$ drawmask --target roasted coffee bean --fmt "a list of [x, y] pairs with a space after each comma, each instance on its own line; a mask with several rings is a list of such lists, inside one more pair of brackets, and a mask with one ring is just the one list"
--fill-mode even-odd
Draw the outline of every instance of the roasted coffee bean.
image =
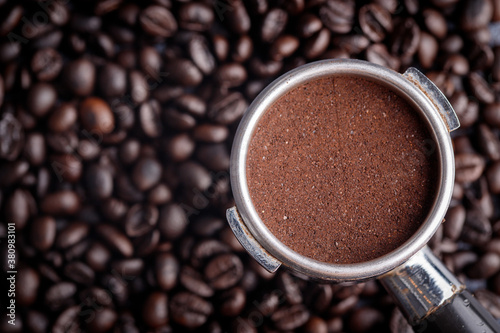
[[178, 14], [180, 27], [187, 30], [196, 31], [205, 31], [209, 29], [212, 24], [214, 20], [214, 12], [212, 8], [208, 5], [203, 3], [187, 3], [180, 6]]
[[26, 158], [31, 165], [38, 166], [42, 164], [45, 159], [46, 149], [44, 136], [40, 133], [33, 132], [28, 135], [27, 134], [24, 151], [24, 154]]
[[130, 257], [133, 253], [133, 248], [132, 244], [128, 238], [117, 229], [109, 225], [101, 224], [96, 229], [98, 233], [111, 247], [117, 251], [122, 255], [126, 257]]
[[60, 54], [55, 50], [51, 48], [44, 48], [37, 51], [33, 56], [31, 63], [31, 70], [40, 81], [50, 81], [56, 78], [62, 70], [63, 64], [62, 58]]
[[272, 44], [270, 48], [270, 58], [276, 61], [279, 61], [290, 56], [298, 49], [299, 45], [299, 39], [291, 35], [282, 35], [275, 40]]
[[56, 155], [50, 157], [49, 161], [52, 168], [58, 180], [62, 182], [62, 180], [73, 183], [78, 181], [81, 177], [83, 167], [80, 158], [75, 154], [62, 154]]
[[500, 269], [500, 257], [497, 253], [489, 252], [480, 257], [478, 261], [474, 264], [470, 266], [471, 267], [467, 270], [467, 274], [470, 278], [477, 279], [487, 279], [491, 277], [497, 273]]
[[28, 307], [33, 304], [36, 300], [39, 287], [40, 283], [40, 278], [38, 273], [35, 269], [28, 267], [20, 267], [18, 271], [16, 285], [16, 300], [20, 305]]
[[80, 119], [83, 125], [88, 131], [92, 132], [96, 132], [100, 134], [106, 134], [112, 132], [115, 126], [115, 122], [113, 114], [110, 107], [108, 103], [101, 99], [96, 97], [89, 97], [84, 100], [80, 105], [79, 110]]
[[480, 124], [478, 128], [478, 143], [480, 148], [484, 155], [485, 155], [489, 158], [494, 161], [500, 160], [500, 141], [498, 137], [488, 126], [484, 124]]
[[236, 256], [232, 254], [223, 254], [216, 257], [209, 261], [204, 271], [209, 283], [213, 288], [218, 289], [227, 289], [235, 285], [241, 278], [243, 274], [243, 265], [240, 259]]
[[177, 30], [177, 23], [175, 18], [170, 11], [166, 8], [156, 5], [151, 5], [142, 11], [139, 16], [139, 21], [144, 31], [153, 36], [166, 37], [172, 36]]
[[144, 321], [149, 327], [154, 328], [160, 327], [166, 325], [168, 322], [168, 299], [166, 294], [162, 292], [152, 292], [147, 298], [142, 308], [143, 309], [142, 314]]
[[465, 208], [461, 205], [456, 206], [448, 209], [448, 211], [445, 217], [444, 230], [444, 236], [452, 240], [457, 240], [460, 236], [465, 220], [466, 216], [466, 212]]
[[126, 92], [127, 84], [127, 80], [126, 71], [120, 66], [112, 63], [108, 63], [99, 69], [97, 81], [99, 90], [104, 96], [109, 97], [117, 97], [121, 96]]
[[482, 211], [476, 210], [469, 210], [466, 215], [466, 219], [462, 230], [461, 239], [471, 244], [479, 246], [483, 245], [491, 238], [492, 232], [492, 228], [490, 223]]
[[455, 156], [455, 165], [456, 173], [455, 178], [457, 182], [462, 183], [468, 183], [473, 182], [479, 178], [483, 172], [485, 167], [485, 163], [484, 158], [479, 155], [470, 153], [463, 153]]
[[490, 190], [493, 194], [499, 194], [500, 192], [500, 162], [496, 160], [496, 162], [492, 164], [488, 167], [486, 171], [486, 175], [488, 182], [488, 186]]
[[44, 83], [40, 82], [32, 86], [28, 93], [27, 98], [27, 107], [30, 112], [37, 117], [42, 117], [46, 115], [54, 105], [57, 99], [57, 93], [54, 87], [48, 83]]
[[422, 14], [423, 14], [425, 25], [430, 32], [439, 39], [444, 38], [447, 34], [447, 26], [446, 21], [443, 15], [439, 11], [432, 9], [428, 8], [423, 10]]
[[25, 227], [28, 220], [33, 213], [33, 208], [31, 207], [34, 200], [32, 196], [28, 191], [18, 188], [5, 200], [4, 213], [4, 218], [10, 223], [14, 223], [17, 230], [21, 230]]
[[63, 103], [55, 107], [48, 120], [48, 126], [52, 131], [57, 132], [64, 132], [68, 130], [76, 123], [78, 116], [77, 110], [73, 104], [69, 103]]
[[38, 311], [31, 310], [27, 313], [26, 318], [26, 326], [29, 331], [35, 333], [40, 333], [47, 332], [49, 328], [49, 321], [47, 317], [45, 315]]
[[52, 333], [72, 333], [81, 332], [80, 324], [78, 318], [79, 320], [79, 314], [81, 310], [80, 306], [76, 305], [68, 308], [63, 311], [57, 318], [52, 328]]
[[[466, 75], [469, 71], [469, 64], [468, 59], [463, 56], [459, 54], [453, 54], [455, 55], [450, 55], [444, 65], [444, 70], [448, 70], [454, 74], [461, 75]], [[421, 39], [426, 34], [424, 33], [422, 33]]]
[[[226, 19], [231, 30], [238, 34], [244, 34], [250, 30], [251, 25], [251, 21], [244, 4], [242, 0], [231, 0], [228, 8], [228, 4], [222, 3], [216, 3], [214, 6], [219, 19], [222, 21]], [[225, 12], [229, 11], [229, 13]]]
[[362, 7], [359, 12], [359, 19], [360, 25], [364, 33], [374, 42], [380, 42], [384, 39], [386, 34], [392, 32], [392, 19], [390, 14], [387, 10], [380, 6], [376, 4], [370, 4]]
[[283, 307], [279, 309], [271, 315], [271, 319], [276, 327], [281, 330], [293, 330], [298, 328], [305, 324], [310, 318], [310, 314], [306, 308], [301, 304]]
[[220, 313], [224, 316], [235, 316], [239, 315], [245, 306], [246, 300], [246, 293], [242, 288], [238, 287], [231, 288], [233, 289], [228, 290], [221, 295], [220, 300], [220, 305], [219, 309]]
[[235, 43], [232, 49], [231, 57], [235, 62], [242, 63], [249, 59], [252, 54], [253, 50], [253, 44], [252, 40], [249, 36], [245, 35], [239, 37], [239, 38]]
[[105, 199], [111, 196], [113, 189], [113, 179], [110, 171], [108, 168], [97, 165], [92, 165], [88, 167], [85, 176], [85, 180], [87, 191], [90, 197], [99, 200]]
[[493, 104], [489, 104], [484, 108], [483, 113], [483, 115], [485, 119], [488, 124], [497, 128], [500, 128], [500, 103], [491, 103]]
[[0, 186], [3, 187], [11, 186], [20, 180], [28, 171], [30, 166], [27, 161], [19, 160], [12, 162], [7, 162], [0, 165]]
[[158, 220], [158, 209], [154, 206], [145, 206], [138, 204], [131, 207], [128, 212], [125, 218], [125, 231], [128, 236], [133, 237], [141, 236], [147, 233], [152, 230], [156, 224]]
[[8, 13], [3, 13], [2, 18], [3, 19], [1, 24], [0, 25], [0, 36], [3, 36], [2, 37], [6, 35], [14, 29], [21, 19], [23, 15], [24, 11], [23, 7], [19, 5], [20, 6], [14, 6], [8, 10]]
[[373, 308], [367, 307], [362, 307], [355, 310], [350, 318], [349, 323], [349, 328], [354, 332], [367, 332], [374, 329], [377, 325], [383, 321], [383, 314], [378, 310]]
[[207, 145], [203, 145], [198, 147], [195, 153], [196, 158], [206, 167], [211, 170], [216, 171], [223, 171], [228, 169], [229, 165], [229, 154], [227, 149], [224, 144], [211, 144]]
[[261, 38], [265, 42], [270, 43], [274, 41], [284, 30], [288, 20], [288, 14], [283, 10], [278, 8], [274, 8], [267, 13], [263, 19], [260, 32]]
[[299, 36], [303, 38], [307, 38], [310, 37], [316, 33], [321, 29], [323, 25], [321, 21], [318, 17], [313, 14], [309, 13], [305, 13], [300, 16], [296, 30]]
[[481, 0], [477, 1], [467, 0], [464, 6], [460, 23], [462, 28], [466, 30], [476, 30], [485, 26], [490, 22], [493, 12], [493, 8], [491, 0]]
[[188, 292], [179, 292], [173, 296], [170, 302], [170, 311], [172, 320], [181, 325], [187, 328], [192, 329], [196, 328], [204, 324], [213, 311], [213, 308], [211, 304], [198, 296]]
[[85, 96], [90, 95], [94, 88], [95, 78], [95, 67], [93, 63], [86, 59], [82, 58], [71, 62], [64, 66], [62, 76], [62, 80], [64, 87], [74, 94], [78, 96]]
[[331, 32], [326, 28], [324, 28], [306, 40], [302, 48], [304, 57], [308, 59], [314, 59], [320, 56], [327, 48], [330, 40]]
[[180, 183], [188, 190], [195, 190], [204, 191], [208, 189], [212, 183], [212, 178], [210, 174], [204, 167], [197, 163], [193, 161], [184, 162], [178, 166], [177, 176], [178, 175]]
[[8, 113], [4, 113], [0, 121], [0, 140], [2, 143], [0, 146], [0, 157], [11, 161], [15, 160], [21, 151], [24, 144], [24, 132], [22, 126], [16, 118], [12, 114]]
[[159, 229], [163, 236], [167, 239], [172, 240], [178, 238], [183, 232], [187, 226], [188, 222], [186, 215], [184, 211], [179, 205], [171, 203], [164, 206], [160, 209], [160, 214], [158, 222]]
[[232, 123], [242, 116], [248, 106], [247, 103], [241, 94], [237, 92], [234, 92], [227, 95], [221, 97], [212, 102], [208, 110], [208, 117], [214, 121], [220, 124], [227, 125]]
[[284, 272], [279, 274], [277, 278], [277, 282], [279, 289], [283, 290], [284, 296], [288, 302], [288, 303], [293, 304], [299, 304], [303, 301], [302, 296], [299, 286], [290, 274]]
[[399, 58], [393, 56], [388, 52], [387, 47], [383, 44], [371, 44], [366, 50], [366, 59], [369, 61], [382, 66], [396, 70], [400, 68], [400, 62]]
[[228, 246], [221, 242], [217, 240], [212, 239], [208, 239], [200, 242], [194, 246], [191, 250], [191, 262], [193, 266], [198, 268], [204, 265], [207, 260], [215, 256], [220, 254], [224, 254], [229, 252]]
[[94, 282], [95, 274], [91, 268], [85, 264], [81, 262], [71, 262], [66, 265], [64, 269], [64, 273], [66, 277], [75, 282], [86, 285], [90, 285]]
[[85, 258], [87, 263], [93, 270], [97, 272], [101, 272], [105, 270], [109, 267], [108, 263], [111, 257], [111, 254], [107, 248], [100, 243], [94, 242], [89, 248], [86, 252]]
[[200, 141], [211, 143], [218, 143], [222, 142], [226, 140], [229, 134], [229, 132], [225, 126], [219, 125], [205, 124], [201, 124], [194, 128], [193, 135], [194, 139]]
[[137, 188], [141, 191], [145, 191], [150, 189], [158, 183], [161, 177], [162, 173], [162, 169], [161, 165], [157, 160], [153, 158], [146, 157], [138, 160], [135, 165], [132, 172], [132, 180]]
[[177, 97], [174, 101], [177, 107], [182, 111], [190, 113], [194, 116], [201, 117], [205, 115], [206, 111], [206, 103], [201, 99], [197, 96], [192, 94], [184, 94]]
[[21, 43], [12, 42], [6, 41], [7, 42], [0, 43], [0, 61], [3, 63], [7, 63], [11, 61], [12, 61], [18, 57], [21, 51]]
[[[428, 68], [432, 67], [436, 58], [439, 49], [439, 45], [436, 39], [431, 35], [425, 32], [422, 32], [421, 35], [418, 50], [417, 52], [419, 60], [424, 68]], [[467, 68], [468, 73], [468, 64], [466, 60]], [[453, 65], [448, 65], [451, 66]]]
[[193, 62], [187, 59], [171, 59], [166, 62], [165, 66], [165, 70], [170, 74], [169, 78], [175, 82], [183, 86], [195, 86], [201, 83], [203, 79], [203, 75], [197, 67], [193, 63]]
[[142, 201], [145, 195], [136, 188], [125, 174], [119, 174], [117, 177], [115, 185], [116, 185], [117, 193], [118, 197], [128, 202], [134, 203]]
[[472, 72], [468, 78], [470, 87], [473, 93], [475, 98], [481, 102], [487, 104], [495, 102], [495, 97], [493, 92], [486, 81], [476, 72]]
[[54, 219], [50, 217], [40, 217], [35, 219], [31, 225], [30, 236], [31, 244], [36, 248], [41, 251], [45, 251], [52, 247], [54, 243], [56, 235], [56, 223]]
[[150, 89], [146, 79], [142, 72], [136, 70], [132, 70], [129, 75], [129, 82], [132, 101], [136, 104], [139, 104], [145, 102], [149, 96]]
[[57, 237], [55, 243], [57, 247], [64, 249], [68, 248], [78, 243], [88, 235], [89, 229], [89, 225], [82, 222], [74, 222], [69, 224], [58, 232]]
[[172, 108], [168, 108], [162, 111], [162, 118], [165, 125], [174, 129], [181, 130], [187, 130], [193, 128], [196, 124], [196, 119], [191, 115], [184, 113], [178, 111]]
[[45, 302], [50, 309], [55, 310], [59, 310], [65, 306], [69, 305], [73, 302], [72, 297], [76, 294], [77, 288], [75, 284], [70, 282], [61, 282], [54, 284], [48, 288], [45, 294]]
[[[307, 322], [304, 327], [304, 332], [307, 333], [326, 333], [330, 332], [329, 329], [328, 325], [326, 321], [320, 317], [316, 316], [311, 316]], [[331, 330], [334, 332], [336, 331]]]
[[326, 0], [325, 4], [320, 7], [319, 14], [322, 21], [325, 26], [335, 33], [347, 33], [352, 29], [355, 12], [355, 2], [350, 0]]
[[390, 48], [392, 54], [400, 56], [403, 58], [408, 58], [414, 55], [418, 49], [420, 36], [420, 30], [416, 22], [411, 17], [406, 19], [400, 20], [400, 22], [394, 24], [394, 33], [392, 37], [392, 42]]
[[215, 293], [213, 288], [208, 285], [203, 279], [200, 273], [191, 267], [189, 266], [184, 266], [180, 271], [179, 280], [183, 287], [195, 294], [202, 297], [212, 297]]
[[163, 146], [164, 151], [171, 160], [175, 162], [179, 162], [185, 160], [190, 157], [193, 152], [195, 148], [195, 143], [193, 139], [187, 134], [183, 133], [173, 137], [167, 140]]
[[117, 316], [116, 312], [112, 309], [108, 308], [100, 308], [95, 314], [92, 321], [91, 319], [87, 324], [87, 329], [90, 331], [100, 333], [108, 332], [114, 325], [117, 320]]

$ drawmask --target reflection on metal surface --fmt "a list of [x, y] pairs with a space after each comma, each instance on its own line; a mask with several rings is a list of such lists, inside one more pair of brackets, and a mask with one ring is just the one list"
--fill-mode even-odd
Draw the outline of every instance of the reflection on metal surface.
[[401, 309], [407, 318], [410, 324], [414, 325], [435, 311], [441, 306], [447, 303], [454, 295], [459, 293], [465, 289], [465, 286], [460, 283], [456, 278], [431, 251], [427, 246], [422, 249], [405, 263], [379, 278], [381, 282], [396, 300], [399, 304]]
[[227, 219], [232, 230], [238, 240], [248, 253], [261, 265], [267, 270], [272, 273], [276, 271], [280, 267], [281, 263], [269, 254], [254, 238], [246, 227], [243, 221], [239, 215], [235, 206], [227, 210], [226, 215]]
[[442, 92], [434, 85], [434, 83], [418, 70], [412, 67], [411, 67], [402, 75], [405, 77], [411, 82], [417, 86], [431, 101], [439, 112], [445, 121], [447, 125], [450, 132], [459, 128], [460, 124], [458, 118], [449, 102]]

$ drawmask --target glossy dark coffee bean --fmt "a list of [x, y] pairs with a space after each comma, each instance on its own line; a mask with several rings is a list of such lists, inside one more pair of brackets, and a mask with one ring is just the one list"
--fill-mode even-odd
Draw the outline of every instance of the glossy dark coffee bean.
[[132, 244], [128, 238], [122, 233], [117, 229], [109, 225], [102, 224], [102, 225], [97, 226], [96, 230], [103, 240], [107, 242], [111, 247], [122, 255], [126, 257], [130, 257], [133, 253], [133, 248]]
[[58, 232], [55, 243], [57, 247], [64, 249], [68, 248], [78, 243], [82, 240], [87, 236], [89, 232], [89, 225], [82, 222], [74, 222], [69, 224]]
[[218, 143], [222, 142], [226, 140], [229, 134], [229, 132], [225, 126], [219, 125], [205, 124], [196, 126], [193, 132], [193, 136], [195, 140], [204, 142], [213, 143]]
[[141, 236], [147, 233], [152, 230], [156, 224], [158, 220], [158, 209], [154, 206], [143, 206], [138, 204], [131, 207], [128, 212], [125, 218], [125, 231], [128, 236], [133, 237]]
[[4, 218], [10, 223], [14, 223], [17, 230], [21, 230], [26, 226], [27, 222], [30, 217], [34, 213], [33, 206], [34, 200], [30, 192], [19, 188], [10, 194], [10, 196], [5, 200], [4, 211]]
[[187, 59], [172, 59], [168, 60], [165, 66], [166, 71], [170, 73], [169, 78], [175, 82], [183, 86], [194, 86], [200, 84], [203, 78], [203, 75], [197, 67], [193, 63], [193, 62]]
[[142, 316], [145, 322], [149, 327], [154, 328], [160, 327], [166, 325], [168, 322], [168, 299], [166, 294], [161, 292], [152, 292], [147, 298], [143, 306]]
[[108, 103], [100, 98], [94, 97], [89, 97], [82, 101], [79, 107], [79, 114], [81, 122], [85, 129], [91, 132], [96, 132], [101, 135], [106, 134], [112, 132], [115, 126], [115, 121], [114, 116]]
[[270, 56], [272, 60], [279, 61], [290, 56], [298, 49], [299, 45], [299, 39], [291, 35], [282, 35], [275, 40], [272, 44], [270, 48]]
[[236, 256], [232, 254], [223, 254], [213, 258], [211, 261], [209, 261], [204, 271], [209, 283], [213, 288], [218, 289], [227, 289], [233, 286], [240, 280], [243, 275], [243, 265], [240, 259]]
[[271, 319], [276, 327], [281, 330], [293, 330], [298, 328], [305, 324], [310, 318], [310, 314], [308, 310], [301, 304], [297, 305], [290, 305], [286, 306], [279, 309], [271, 315]]
[[220, 305], [219, 309], [220, 313], [224, 316], [228, 316], [230, 317], [239, 315], [245, 306], [246, 300], [246, 294], [244, 290], [240, 287], [235, 287], [229, 290], [228, 290], [221, 295], [220, 300]]
[[157, 5], [153, 5], [146, 8], [140, 13], [139, 17], [139, 21], [144, 31], [153, 36], [164, 37], [168, 37], [173, 35], [177, 30], [177, 22], [175, 18], [170, 11], [166, 8]]
[[500, 128], [500, 103], [491, 103], [486, 106], [483, 111], [483, 115], [485, 119], [488, 124], [497, 128]]
[[98, 165], [92, 165], [87, 168], [85, 175], [85, 180], [87, 192], [91, 198], [99, 200], [105, 199], [111, 196], [113, 189], [113, 178], [111, 173], [109, 169], [105, 167]]
[[163, 146], [163, 148], [169, 159], [175, 162], [179, 162], [185, 160], [190, 157], [193, 152], [195, 148], [195, 143], [193, 139], [187, 134], [179, 134], [167, 140]]
[[124, 95], [126, 91], [127, 87], [127, 78], [126, 71], [120, 66], [112, 63], [108, 63], [98, 70], [98, 76], [97, 81], [99, 90], [104, 96], [109, 97], [118, 97]]
[[217, 14], [219, 20], [224, 20], [225, 18], [230, 29], [238, 34], [245, 34], [250, 30], [251, 26], [251, 20], [246, 9], [243, 1], [239, 0], [232, 0], [229, 6], [223, 3], [217, 3], [214, 5], [216, 14]]
[[54, 79], [58, 76], [62, 69], [63, 65], [62, 57], [55, 49], [49, 48], [44, 48], [37, 51], [33, 56], [31, 63], [31, 69], [34, 74], [38, 80], [43, 81], [50, 81]]
[[190, 266], [184, 266], [180, 271], [179, 278], [180, 284], [185, 288], [195, 294], [202, 297], [212, 297], [215, 293], [214, 289], [205, 282], [201, 274]]
[[30, 306], [36, 301], [40, 283], [40, 277], [38, 272], [34, 269], [30, 267], [20, 267], [17, 273], [17, 277], [16, 286], [19, 286], [16, 289], [16, 302], [23, 306]]
[[457, 205], [457, 206], [449, 208], [447, 213], [445, 217], [444, 230], [444, 236], [452, 240], [457, 240], [460, 236], [465, 220], [466, 216], [466, 212], [465, 208], [461, 205]]
[[97, 272], [102, 272], [109, 268], [108, 263], [111, 257], [111, 254], [107, 248], [103, 245], [101, 243], [95, 242], [89, 248], [86, 252], [85, 258], [87, 265]]
[[439, 39], [444, 38], [447, 34], [447, 26], [445, 18], [439, 11], [432, 9], [428, 8], [423, 10], [422, 14], [423, 14], [425, 25], [430, 32]]
[[[434, 63], [439, 49], [439, 45], [437, 41], [431, 34], [422, 31], [420, 38], [419, 46], [417, 53], [419, 60], [424, 68], [431, 68]], [[466, 61], [467, 71], [468, 73], [468, 64]], [[454, 66], [454, 63], [447, 66]]]
[[477, 279], [487, 279], [491, 277], [497, 273], [500, 269], [500, 257], [497, 253], [489, 252], [481, 256], [477, 262], [470, 266], [471, 267], [467, 270], [467, 274], [470, 278]]
[[413, 56], [416, 52], [418, 50], [420, 34], [420, 29], [417, 23], [411, 18], [401, 20], [394, 25], [394, 32], [392, 36], [392, 42], [390, 48], [392, 54], [406, 58]]
[[37, 117], [42, 117], [46, 115], [51, 109], [54, 105], [57, 99], [57, 92], [53, 86], [47, 83], [37, 83], [32, 86], [28, 93], [27, 100], [27, 107], [30, 112]]
[[117, 316], [116, 312], [112, 309], [108, 308], [100, 308], [100, 310], [95, 313], [95, 317], [87, 323], [87, 329], [92, 332], [101, 333], [108, 332], [114, 325], [117, 320]]
[[61, 282], [52, 285], [46, 290], [45, 295], [45, 303], [50, 309], [54, 310], [58, 310], [65, 306], [69, 305], [73, 302], [72, 298], [76, 293], [77, 287], [74, 283], [70, 282]]
[[51, 248], [54, 243], [56, 235], [56, 223], [54, 219], [50, 217], [40, 217], [35, 219], [31, 225], [30, 232], [30, 238], [32, 246], [41, 251], [45, 251]]
[[191, 263], [194, 267], [199, 268], [208, 262], [208, 260], [218, 255], [226, 254], [230, 251], [229, 247], [225, 244], [217, 240], [213, 239], [208, 239], [200, 242], [193, 246], [191, 250]]
[[176, 239], [182, 234], [186, 227], [188, 222], [186, 215], [183, 209], [179, 205], [175, 204], [167, 204], [160, 209], [160, 214], [158, 222], [159, 229], [163, 236], [167, 239]]
[[85, 96], [90, 95], [94, 88], [95, 81], [96, 71], [94, 64], [90, 61], [82, 58], [68, 63], [64, 67], [62, 75], [62, 80], [64, 87], [74, 94], [78, 96]]
[[168, 291], [172, 289], [176, 286], [180, 268], [179, 263], [176, 257], [169, 253], [161, 253], [156, 256], [155, 261], [155, 275], [158, 286], [163, 290]]
[[213, 308], [211, 304], [202, 298], [191, 293], [187, 292], [179, 292], [173, 296], [170, 302], [170, 312], [172, 320], [180, 325], [190, 329], [196, 328], [204, 324], [213, 311]]
[[203, 191], [208, 189], [212, 183], [212, 178], [210, 174], [204, 167], [197, 163], [192, 161], [188, 161], [183, 163], [179, 165], [177, 174], [180, 182], [186, 189], [191, 190], [196, 190]]
[[375, 329], [376, 325], [382, 323], [384, 318], [382, 313], [378, 310], [373, 308], [367, 307], [362, 307], [355, 310], [352, 315], [349, 321], [349, 328], [354, 332], [367, 332], [373, 329]]
[[334, 33], [347, 33], [352, 29], [355, 12], [355, 5], [354, 1], [334, 0], [328, 0], [320, 7], [319, 14], [321, 19], [324, 25]]
[[44, 162], [46, 153], [46, 148], [44, 136], [41, 133], [33, 132], [26, 137], [24, 152], [24, 154], [27, 160], [31, 165], [38, 166]]
[[28, 171], [30, 166], [28, 162], [21, 160], [11, 162], [7, 162], [1, 165], [0, 166], [0, 186], [5, 187], [10, 186], [14, 184], [19, 181], [22, 177], [26, 175]]
[[49, 327], [49, 321], [47, 317], [42, 313], [38, 311], [32, 310], [27, 313], [26, 318], [26, 326], [29, 331], [35, 333], [42, 333], [48, 331]]
[[466, 219], [462, 230], [461, 239], [471, 244], [479, 246], [486, 244], [491, 237], [492, 233], [492, 229], [491, 225], [489, 221], [482, 211], [476, 210], [469, 210], [466, 215]]
[[493, 14], [493, 8], [491, 0], [486, 0], [472, 1], [470, 0], [465, 2], [460, 23], [461, 23], [463, 29], [468, 30], [476, 30], [485, 26], [489, 23]]
[[88, 266], [82, 262], [72, 262], [67, 264], [64, 268], [64, 275], [74, 282], [86, 285], [90, 285], [94, 282], [95, 274], [93, 270]]
[[81, 178], [83, 166], [82, 165], [81, 160], [78, 155], [74, 154], [60, 154], [51, 156], [49, 160], [56, 177], [60, 181], [65, 181], [73, 183], [78, 181]]
[[392, 21], [391, 14], [384, 8], [376, 4], [370, 4], [362, 7], [359, 12], [359, 19], [360, 25], [364, 33], [374, 42], [380, 42], [385, 39], [386, 34], [392, 32]]
[[79, 314], [81, 311], [80, 305], [76, 305], [65, 309], [57, 318], [52, 328], [52, 333], [75, 333], [81, 331], [81, 327], [79, 321]]
[[242, 95], [237, 92], [235, 92], [221, 97], [213, 101], [208, 110], [208, 117], [217, 123], [226, 125], [232, 123], [242, 116], [245, 111], [247, 107], [247, 103]]
[[484, 158], [479, 155], [475, 154], [459, 154], [455, 156], [456, 166], [456, 174], [455, 178], [457, 182], [462, 183], [469, 183], [474, 181], [478, 179], [481, 175], [485, 167], [485, 163]]
[[496, 162], [492, 164], [488, 167], [486, 171], [486, 175], [488, 183], [489, 190], [494, 194], [499, 194], [500, 192], [500, 162], [496, 160]]
[[313, 59], [317, 58], [324, 52], [325, 52], [329, 44], [331, 33], [327, 28], [324, 28], [306, 40], [303, 44], [303, 54], [306, 59]]
[[160, 163], [154, 158], [145, 157], [138, 160], [135, 165], [132, 172], [132, 180], [135, 186], [141, 191], [145, 191], [150, 189], [158, 183], [161, 177], [162, 173], [162, 167]]
[[74, 105], [69, 103], [62, 103], [54, 108], [48, 120], [48, 126], [52, 131], [57, 132], [64, 132], [70, 129], [76, 122], [78, 118], [78, 114], [76, 109]]
[[[329, 327], [326, 321], [320, 317], [316, 316], [311, 316], [307, 322], [304, 327], [304, 332], [307, 333], [329, 333]], [[334, 330], [330, 330], [331, 331], [335, 332]]]
[[19, 5], [5, 10], [7, 11], [2, 14], [3, 21], [0, 25], [0, 36], [5, 36], [14, 29], [21, 19], [23, 15], [24, 11], [23, 7]]
[[486, 104], [493, 103], [495, 100], [494, 92], [491, 89], [485, 79], [475, 72], [474, 72], [469, 75], [468, 79], [471, 90], [475, 98], [481, 102]]
[[265, 42], [272, 43], [283, 31], [287, 23], [288, 19], [288, 14], [283, 10], [278, 8], [274, 8], [267, 13], [263, 19], [261, 30], [261, 39]]
[[0, 157], [11, 161], [16, 159], [23, 147], [24, 143], [24, 131], [20, 123], [13, 115], [9, 113], [4, 113], [0, 119], [0, 141], [3, 143], [0, 146]]
[[382, 66], [396, 70], [400, 68], [400, 59], [391, 55], [384, 44], [373, 44], [366, 49], [366, 59], [371, 62]]
[[187, 30], [196, 31], [205, 31], [209, 29], [212, 24], [214, 20], [214, 10], [209, 5], [202, 3], [186, 3], [181, 6], [178, 11], [179, 23], [180, 27]]

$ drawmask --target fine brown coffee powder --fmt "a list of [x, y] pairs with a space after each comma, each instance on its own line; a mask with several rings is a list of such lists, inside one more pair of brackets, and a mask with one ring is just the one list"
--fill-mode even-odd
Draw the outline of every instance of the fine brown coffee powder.
[[247, 160], [247, 180], [252, 202], [263, 222], [280, 241], [298, 253], [323, 262], [340, 263], [359, 263], [379, 257], [397, 248], [412, 236], [425, 219], [432, 206], [436, 190], [436, 177], [439, 173], [434, 141], [417, 112], [406, 100], [384, 86], [359, 77], [342, 75], [314, 80], [291, 90], [277, 100], [260, 119], [250, 144]]

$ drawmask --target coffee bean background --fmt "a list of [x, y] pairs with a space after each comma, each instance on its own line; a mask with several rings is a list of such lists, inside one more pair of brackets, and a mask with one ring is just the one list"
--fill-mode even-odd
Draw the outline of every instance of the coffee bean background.
[[[238, 122], [253, 98], [278, 75], [310, 61], [332, 58], [361, 58], [402, 72], [411, 65], [423, 70], [449, 98], [463, 126], [452, 135], [456, 154], [456, 182], [452, 202], [445, 222], [429, 244], [495, 317], [500, 318], [500, 47], [489, 42], [499, 40], [500, 0], [381, 0], [363, 1], [341, 0], [148, 0], [144, 1], [110, 0], [0, 0], [0, 263], [7, 271], [7, 222], [16, 224], [17, 275], [16, 294], [16, 326], [9, 325], [5, 313], [0, 316], [0, 331], [5, 332], [323, 332], [412, 332], [393, 302], [376, 281], [346, 285], [319, 284], [295, 277], [283, 270], [270, 275], [247, 255], [226, 225], [224, 211], [233, 204], [228, 171], [230, 148]], [[2, 294], [9, 289], [4, 278], [0, 281]]]

